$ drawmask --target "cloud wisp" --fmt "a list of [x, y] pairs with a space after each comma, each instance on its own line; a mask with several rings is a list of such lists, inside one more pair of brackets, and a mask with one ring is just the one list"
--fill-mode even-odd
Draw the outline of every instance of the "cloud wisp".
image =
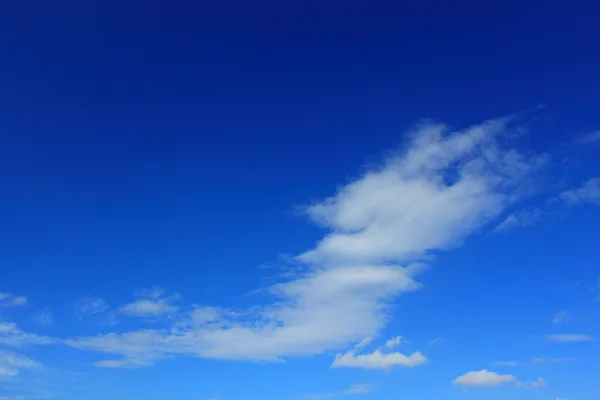
[[452, 384], [458, 386], [474, 388], [487, 388], [499, 386], [507, 384], [513, 384], [528, 389], [534, 389], [542, 387], [545, 385], [545, 380], [539, 376], [536, 381], [530, 382], [523, 382], [518, 380], [514, 375], [508, 374], [501, 374], [484, 369], [477, 371], [470, 371], [458, 377], [452, 381]]
[[27, 305], [28, 301], [27, 297], [21, 296], [15, 296], [9, 293], [0, 293], [0, 307], [16, 307], [23, 306]]
[[41, 364], [29, 358], [11, 351], [0, 350], [0, 377], [13, 377], [19, 375], [24, 371], [29, 370], [37, 370], [42, 368]]
[[578, 342], [589, 342], [593, 340], [592, 336], [584, 334], [552, 334], [546, 336], [546, 341], [551, 342], [559, 343]]

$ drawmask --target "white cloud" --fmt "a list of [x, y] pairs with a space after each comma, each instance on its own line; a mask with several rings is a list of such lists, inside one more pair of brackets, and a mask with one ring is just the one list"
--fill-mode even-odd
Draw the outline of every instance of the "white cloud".
[[141, 299], [123, 306], [119, 310], [121, 313], [132, 316], [147, 317], [155, 317], [163, 315], [175, 313], [178, 309], [177, 307], [171, 304], [172, 298], [165, 298], [156, 300], [146, 299]]
[[536, 381], [532, 382], [516, 382], [518, 386], [524, 387], [525, 388], [529, 390], [531, 390], [539, 388], [544, 387], [546, 384], [545, 380], [541, 377], [537, 377], [539, 378]]
[[511, 229], [516, 228], [523, 228], [530, 227], [534, 225], [544, 218], [545, 213], [539, 209], [522, 209], [509, 215], [500, 223], [494, 228], [494, 232], [499, 233], [505, 232]]
[[28, 301], [26, 297], [22, 296], [14, 296], [9, 293], [0, 293], [0, 307], [12, 307], [23, 306], [27, 305]]
[[552, 323], [555, 324], [561, 324], [569, 322], [571, 320], [571, 316], [569, 312], [567, 311], [561, 311], [556, 313], [555, 313], [552, 319]]
[[29, 345], [37, 345], [50, 344], [55, 342], [53, 339], [35, 334], [22, 331], [15, 323], [5, 322], [0, 322], [0, 344], [8, 346], [17, 347]]
[[349, 388], [344, 391], [344, 394], [365, 394], [373, 392], [373, 388], [372, 385], [364, 384], [354, 384]]
[[93, 315], [105, 312], [110, 309], [110, 307], [107, 302], [103, 299], [99, 297], [89, 297], [80, 300], [77, 308], [77, 312], [82, 315]]
[[29, 358], [10, 351], [0, 350], [0, 377], [11, 377], [19, 375], [23, 370], [41, 369], [42, 365], [34, 361]]
[[437, 337], [439, 338], [435, 338], [429, 341], [428, 344], [429, 346], [433, 346], [443, 341], [443, 338]]
[[367, 384], [353, 384], [348, 389], [321, 393], [312, 394], [303, 396], [301, 398], [314, 400], [321, 399], [326, 399], [333, 398], [341, 396], [350, 395], [358, 395], [372, 393], [374, 389], [373, 385]]
[[580, 144], [585, 145], [597, 142], [600, 142], [600, 130], [598, 131], [592, 132], [581, 137], [576, 140], [576, 143]]
[[594, 340], [591, 336], [583, 334], [554, 334], [546, 336], [546, 340], [550, 342], [586, 342]]
[[[385, 353], [378, 349], [371, 353], [365, 354], [356, 354], [356, 349], [353, 349], [343, 354], [338, 354], [332, 364], [333, 368], [342, 367], [350, 367], [377, 370], [388, 370], [396, 366], [415, 367], [424, 364], [428, 359], [420, 353], [416, 352], [408, 356], [398, 352], [391, 352]], [[383, 347], [389, 349], [397, 346], [403, 338], [399, 336], [387, 341]]]
[[[156, 360], [177, 355], [225, 359], [278, 361], [291, 356], [318, 354], [346, 347], [365, 338], [377, 335], [388, 323], [390, 305], [401, 294], [417, 290], [421, 285], [414, 279], [422, 269], [415, 267], [431, 253], [457, 247], [468, 236], [490, 222], [529, 190], [532, 176], [544, 163], [544, 156], [525, 157], [513, 149], [500, 147], [497, 138], [511, 129], [511, 120], [506, 118], [489, 121], [462, 131], [449, 132], [444, 125], [424, 124], [417, 129], [405, 151], [392, 156], [379, 168], [368, 170], [361, 176], [343, 186], [333, 196], [305, 207], [306, 215], [330, 230], [315, 246], [294, 259], [300, 266], [290, 280], [270, 286], [263, 292], [274, 297], [274, 302], [239, 310], [203, 307], [175, 316], [173, 325], [163, 329], [154, 329], [76, 338], [66, 342], [73, 347], [113, 354], [123, 359], [103, 361], [103, 366], [116, 366], [122, 363], [150, 364]], [[420, 363], [425, 358], [418, 353], [408, 357], [398, 353], [374, 355], [370, 359], [381, 358], [377, 362], [391, 365]], [[155, 298], [143, 304], [123, 308], [136, 314], [141, 310], [157, 310]]]
[[355, 349], [359, 350], [371, 344], [373, 339], [371, 337], [367, 337], [361, 341], [354, 346]]
[[453, 384], [468, 387], [490, 387], [497, 386], [508, 383], [516, 383], [517, 381], [515, 376], [507, 374], [503, 375], [483, 369], [479, 371], [471, 371], [453, 380]]
[[496, 366], [514, 367], [519, 365], [521, 363], [514, 361], [502, 361], [500, 362], [496, 362], [492, 364]]
[[538, 358], [533, 358], [530, 363], [533, 365], [544, 364], [553, 364], [566, 362], [573, 361], [576, 359], [571, 357], [567, 358], [548, 358], [540, 357]]
[[560, 196], [567, 205], [574, 205], [586, 203], [600, 205], [600, 178], [592, 178], [587, 181], [584, 185], [578, 188], [562, 192]]
[[385, 344], [385, 347], [389, 348], [393, 348], [397, 346], [403, 341], [403, 337], [402, 336], [398, 336], [388, 340]]

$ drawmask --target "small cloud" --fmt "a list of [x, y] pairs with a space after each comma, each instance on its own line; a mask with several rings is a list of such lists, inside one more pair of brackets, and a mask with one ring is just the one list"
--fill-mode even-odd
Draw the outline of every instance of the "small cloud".
[[593, 204], [600, 205], [600, 178], [591, 178], [581, 187], [565, 191], [560, 194], [560, 198], [568, 205], [589, 204]]
[[555, 313], [552, 319], [552, 323], [555, 324], [562, 324], [570, 321], [571, 320], [571, 316], [569, 312], [567, 311], [561, 311], [556, 313]]
[[507, 374], [503, 375], [483, 369], [479, 371], [471, 371], [453, 380], [452, 384], [467, 387], [493, 387], [517, 381], [515, 376]]
[[158, 299], [163, 296], [165, 290], [158, 286], [155, 286], [149, 289], [144, 289], [140, 290], [135, 293], [138, 297], [154, 299]]
[[385, 343], [385, 347], [388, 348], [392, 348], [396, 347], [403, 341], [403, 337], [401, 336], [397, 336], [397, 337], [390, 339]]
[[373, 392], [373, 388], [372, 385], [364, 384], [354, 384], [349, 388], [344, 391], [344, 394], [365, 394]]
[[529, 362], [533, 365], [546, 364], [553, 364], [566, 362], [573, 361], [576, 359], [574, 358], [548, 358], [540, 357], [538, 358], [534, 358]]
[[27, 305], [28, 301], [26, 297], [22, 296], [14, 296], [9, 293], [0, 293], [0, 307], [14, 307], [23, 306]]
[[175, 296], [166, 298], [160, 299], [141, 299], [123, 306], [119, 310], [121, 313], [132, 316], [143, 317], [155, 317], [163, 315], [175, 313], [179, 308], [171, 304], [172, 300], [176, 298]]
[[[332, 364], [333, 368], [342, 367], [350, 367], [374, 370], [389, 370], [396, 366], [415, 367], [424, 364], [428, 359], [419, 352], [416, 352], [408, 356], [398, 352], [383, 353], [379, 348], [372, 353], [364, 354], [356, 354], [356, 348], [343, 354], [338, 354]], [[384, 347], [389, 349], [399, 344], [402, 339], [400, 336], [387, 341]]]
[[496, 362], [492, 364], [496, 366], [514, 367], [519, 365], [521, 363], [514, 361], [502, 361], [500, 362]]
[[429, 346], [433, 346], [441, 342], [442, 340], [443, 342], [443, 338], [437, 337], [439, 338], [435, 338], [429, 341], [428, 344]]
[[529, 390], [540, 388], [546, 385], [546, 384], [545, 380], [541, 377], [537, 377], [539, 378], [535, 381], [533, 382], [517, 382], [517, 385], [525, 388]]
[[499, 224], [494, 228], [493, 232], [498, 233], [502, 233], [515, 228], [525, 228], [530, 227], [541, 221], [545, 217], [546, 213], [538, 209], [524, 209], [513, 213], [509, 215]]
[[593, 340], [593, 337], [583, 334], [553, 334], [546, 336], [546, 341], [551, 342], [588, 342]]
[[77, 317], [81, 320], [89, 318], [93, 318], [103, 324], [110, 325], [114, 325], [118, 322], [117, 320], [115, 311], [111, 308], [107, 301], [102, 298], [93, 296], [89, 296], [78, 300], [75, 306]]
[[15, 323], [7, 322], [0, 322], [0, 344], [13, 347], [19, 347], [27, 345], [41, 345], [54, 343], [56, 341], [48, 337], [22, 331]]
[[79, 314], [86, 315], [93, 315], [102, 313], [110, 309], [110, 307], [107, 302], [103, 299], [99, 297], [88, 297], [80, 300], [78, 307], [77, 305], [77, 310]]
[[43, 366], [39, 363], [30, 359], [30, 358], [18, 354], [11, 351], [1, 350], [0, 353], [0, 377], [13, 377], [19, 375], [22, 371], [26, 370], [30, 370], [41, 369]]
[[582, 136], [576, 139], [576, 144], [580, 144], [583, 145], [595, 143], [600, 143], [600, 130], [587, 134]]

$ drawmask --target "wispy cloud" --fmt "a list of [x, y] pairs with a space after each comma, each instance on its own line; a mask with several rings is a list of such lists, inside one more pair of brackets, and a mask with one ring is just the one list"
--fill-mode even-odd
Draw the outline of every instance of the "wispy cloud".
[[593, 340], [593, 337], [585, 334], [552, 334], [546, 336], [546, 341], [551, 342], [588, 342]]
[[562, 192], [560, 196], [564, 202], [568, 205], [586, 204], [585, 203], [600, 205], [600, 178], [593, 178], [590, 179], [580, 187]]
[[48, 326], [53, 324], [54, 322], [54, 317], [51, 311], [47, 309], [37, 311], [33, 317], [33, 321], [38, 324], [44, 326]]
[[0, 293], [0, 307], [14, 307], [23, 306], [27, 305], [28, 301], [26, 297], [22, 296], [16, 296], [12, 295], [9, 293]]
[[345, 394], [365, 394], [373, 392], [373, 386], [368, 384], [354, 384], [344, 391]]
[[501, 222], [494, 228], [494, 232], [499, 233], [505, 232], [512, 229], [517, 228], [523, 228], [530, 227], [534, 225], [543, 219], [546, 215], [546, 213], [539, 209], [523, 209], [510, 214]]
[[22, 331], [15, 323], [7, 322], [0, 322], [0, 343], [7, 346], [18, 347], [29, 345], [41, 345], [55, 343], [56, 341], [51, 338], [35, 334]]
[[567, 311], [560, 311], [556, 313], [555, 313], [552, 319], [552, 323], [555, 324], [561, 324], [569, 322], [571, 320], [571, 316], [569, 312]]
[[464, 387], [481, 388], [486, 388], [504, 385], [511, 383], [527, 389], [534, 389], [542, 387], [546, 384], [545, 380], [540, 377], [535, 381], [531, 382], [523, 382], [518, 380], [514, 375], [508, 374], [500, 374], [485, 369], [477, 371], [470, 371], [461, 376], [460, 376], [453, 380], [452, 384]]
[[76, 315], [81, 320], [92, 318], [98, 319], [108, 325], [113, 325], [117, 323], [116, 314], [114, 310], [110, 306], [106, 300], [100, 297], [92, 296], [85, 297], [78, 300], [75, 306]]
[[309, 400], [314, 400], [327, 399], [347, 395], [359, 395], [371, 393], [374, 391], [373, 385], [367, 384], [353, 384], [348, 388], [344, 390], [340, 390], [328, 392], [312, 394], [302, 396], [301, 399]]
[[22, 371], [27, 370], [33, 370], [42, 368], [41, 364], [29, 358], [11, 351], [0, 350], [0, 377], [13, 377], [19, 375]]
[[582, 136], [576, 139], [576, 143], [579, 144], [585, 145], [595, 143], [600, 143], [600, 130], [598, 130]]
[[[364, 338], [376, 336], [387, 325], [389, 305], [399, 295], [417, 290], [421, 286], [416, 279], [423, 268], [416, 268], [431, 252], [459, 246], [465, 238], [496, 218], [508, 207], [528, 193], [534, 176], [545, 164], [545, 155], [526, 157], [514, 149], [500, 146], [498, 136], [506, 139], [514, 121], [508, 117], [489, 121], [454, 133], [442, 124], [423, 124], [414, 131], [406, 149], [390, 157], [379, 167], [368, 170], [342, 187], [332, 196], [304, 207], [304, 214], [330, 231], [313, 247], [295, 257], [294, 262], [302, 266], [289, 280], [269, 286], [263, 291], [277, 298], [272, 304], [260, 304], [244, 310], [234, 310], [215, 307], [199, 308], [173, 316], [173, 324], [165, 329], [153, 329], [75, 338], [66, 342], [73, 347], [112, 354], [121, 358], [102, 362], [107, 366], [117, 366], [123, 363], [146, 365], [162, 358], [181, 355], [210, 358], [275, 361], [291, 356], [317, 354], [346, 347]], [[349, 355], [344, 359], [351, 363], [365, 362], [369, 365], [422, 362], [421, 357], [379, 353], [365, 357]]]
[[539, 358], [534, 358], [529, 362], [533, 365], [546, 364], [554, 364], [573, 361], [576, 359], [571, 357], [565, 358], [553, 358], [537, 357]]
[[499, 361], [501, 362], [496, 362], [492, 364], [495, 366], [514, 367], [520, 365], [520, 363], [515, 361]]

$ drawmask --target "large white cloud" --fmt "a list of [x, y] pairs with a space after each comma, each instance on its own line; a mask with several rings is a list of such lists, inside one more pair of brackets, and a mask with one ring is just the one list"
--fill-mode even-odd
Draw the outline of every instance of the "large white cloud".
[[[367, 171], [363, 175], [341, 187], [333, 196], [305, 207], [306, 215], [330, 231], [313, 247], [295, 258], [304, 271], [291, 280], [273, 285], [266, 290], [275, 297], [274, 302], [240, 310], [204, 307], [174, 317], [173, 325], [162, 328], [75, 338], [66, 342], [73, 347], [113, 354], [119, 358], [98, 362], [99, 367], [118, 367], [151, 364], [158, 359], [180, 355], [213, 358], [277, 361], [290, 356], [315, 354], [343, 348], [364, 338], [377, 335], [389, 320], [389, 309], [397, 295], [419, 289], [416, 279], [420, 264], [431, 252], [452, 248], [496, 217], [510, 204], [526, 194], [530, 175], [544, 164], [544, 156], [527, 157], [514, 150], [500, 145], [512, 122], [508, 117], [489, 121], [461, 131], [451, 132], [443, 125], [426, 123], [410, 134], [412, 139], [404, 151], [388, 158], [381, 167]], [[399, 363], [401, 357], [395, 356], [393, 363]], [[419, 357], [412, 355], [409, 364]], [[389, 363], [389, 355], [381, 357]]]

